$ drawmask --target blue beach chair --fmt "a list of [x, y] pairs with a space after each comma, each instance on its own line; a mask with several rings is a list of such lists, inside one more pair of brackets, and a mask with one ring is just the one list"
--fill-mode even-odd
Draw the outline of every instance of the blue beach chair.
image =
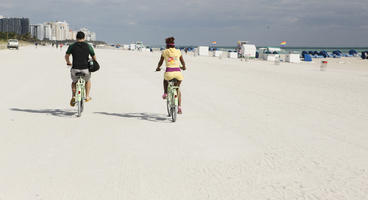
[[312, 60], [312, 58], [310, 54], [304, 54], [304, 61], [311, 62]]

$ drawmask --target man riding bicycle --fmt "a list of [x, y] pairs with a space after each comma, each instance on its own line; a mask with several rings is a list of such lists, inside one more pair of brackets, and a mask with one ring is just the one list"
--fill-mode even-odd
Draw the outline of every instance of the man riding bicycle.
[[[72, 98], [70, 101], [70, 105], [73, 106], [75, 105], [75, 101], [76, 83], [78, 81], [78, 77], [75, 75], [79, 72], [85, 74], [84, 78], [86, 82], [85, 86], [86, 90], [86, 102], [90, 101], [92, 99], [89, 95], [91, 86], [91, 82], [90, 78], [91, 76], [91, 72], [89, 72], [89, 64], [88, 62], [89, 58], [89, 54], [93, 58], [91, 59], [96, 60], [95, 52], [91, 46], [85, 42], [85, 35], [83, 32], [79, 31], [76, 36], [77, 42], [74, 43], [70, 45], [66, 52], [65, 59], [68, 66], [72, 66], [71, 70], [72, 88]], [[73, 60], [72, 64], [70, 61], [70, 55], [72, 55], [73, 59]]]
[[[177, 86], [180, 86], [181, 83], [184, 78], [182, 74], [180, 69], [185, 70], [186, 70], [186, 68], [185, 63], [180, 51], [175, 48], [175, 46], [174, 42], [175, 38], [174, 37], [170, 37], [165, 39], [166, 45], [166, 50], [163, 51], [160, 60], [156, 69], [156, 71], [160, 71], [164, 60], [165, 60], [166, 66], [166, 71], [164, 75], [164, 79], [163, 83], [164, 87], [164, 93], [162, 97], [164, 99], [168, 98], [167, 97], [167, 93], [168, 81], [172, 80], [173, 79], [177, 79], [178, 81]], [[181, 103], [181, 93], [179, 89], [178, 91], [178, 114], [182, 114]], [[181, 68], [179, 64], [179, 63], [179, 59], [182, 66]]]

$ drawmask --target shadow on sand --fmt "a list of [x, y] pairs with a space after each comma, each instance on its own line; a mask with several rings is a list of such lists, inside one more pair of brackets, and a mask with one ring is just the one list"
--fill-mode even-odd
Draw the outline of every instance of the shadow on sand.
[[142, 120], [156, 122], [170, 122], [168, 117], [167, 116], [162, 114], [144, 113], [126, 113], [122, 114], [116, 113], [98, 112], [94, 112], [95, 114], [99, 114], [104, 115], [121, 117], [126, 118], [130, 118]]
[[20, 112], [36, 113], [41, 114], [47, 114], [59, 117], [70, 117], [76, 114], [77, 113], [70, 110], [56, 109], [38, 109], [40, 110], [32, 109], [26, 109], [12, 108], [9, 110]]

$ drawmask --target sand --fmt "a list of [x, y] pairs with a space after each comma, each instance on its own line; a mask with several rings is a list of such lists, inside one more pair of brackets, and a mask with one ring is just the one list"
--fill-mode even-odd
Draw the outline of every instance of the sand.
[[70, 95], [70, 74], [63, 58], [66, 49], [27, 46], [18, 50], [0, 50], [0, 56], [2, 71], [0, 81], [2, 92], [0, 108], [0, 200], [34, 199], [39, 200], [100, 200], [141, 199], [158, 200], [225, 200], [308, 199], [359, 200], [368, 199], [368, 62], [357, 58], [330, 59], [326, 72], [320, 72], [320, 61], [296, 64], [284, 63], [278, 64], [253, 60], [246, 62], [224, 58], [184, 56], [188, 69], [184, 74], [185, 79], [182, 85], [183, 99], [183, 112], [173, 124], [166, 115], [165, 102], [161, 99], [163, 73], [154, 72], [161, 54], [104, 49], [95, 49], [102, 70], [92, 75], [92, 101], [88, 102], [81, 118], [76, 118], [76, 109], [69, 106]]

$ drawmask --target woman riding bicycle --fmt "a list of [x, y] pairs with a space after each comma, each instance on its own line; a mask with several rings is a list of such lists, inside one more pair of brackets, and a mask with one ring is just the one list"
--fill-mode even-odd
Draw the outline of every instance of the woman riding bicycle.
[[[178, 81], [177, 86], [180, 86], [181, 83], [184, 78], [181, 72], [181, 69], [186, 71], [186, 66], [183, 58], [180, 51], [175, 48], [175, 46], [174, 42], [175, 38], [173, 37], [168, 37], [170, 38], [166, 38], [166, 50], [163, 51], [160, 60], [156, 69], [156, 71], [160, 71], [164, 60], [165, 60], [166, 66], [166, 72], [165, 70], [163, 85], [164, 83], [164, 93], [162, 97], [164, 99], [166, 99], [167, 95], [168, 80], [169, 81], [173, 79], [177, 79]], [[178, 91], [178, 114], [182, 114], [181, 105], [181, 93], [179, 89]], [[179, 60], [182, 66], [181, 68], [179, 62]]]

